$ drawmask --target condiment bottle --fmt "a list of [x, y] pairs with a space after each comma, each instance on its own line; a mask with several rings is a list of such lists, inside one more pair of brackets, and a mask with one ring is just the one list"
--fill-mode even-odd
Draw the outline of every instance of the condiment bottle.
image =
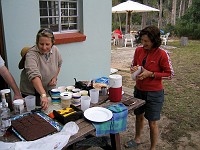
[[0, 129], [2, 133], [6, 132], [6, 130], [11, 126], [11, 122], [10, 115], [11, 117], [10, 110], [8, 107], [8, 103], [6, 102], [5, 93], [2, 93], [2, 107], [0, 111], [0, 115], [1, 121], [0, 119], [1, 123], [1, 129]]

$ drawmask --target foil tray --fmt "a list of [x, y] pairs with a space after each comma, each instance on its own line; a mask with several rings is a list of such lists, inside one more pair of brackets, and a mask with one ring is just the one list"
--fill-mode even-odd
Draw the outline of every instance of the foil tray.
[[[11, 117], [11, 120], [15, 120], [21, 118], [25, 116], [27, 116], [31, 114], [36, 114], [43, 118], [44, 119], [48, 122], [55, 128], [56, 128], [58, 132], [61, 131], [61, 130], [63, 127], [61, 124], [55, 121], [48, 116], [42, 112], [28, 112], [15, 116]], [[25, 141], [26, 141], [13, 127], [12, 130], [20, 140]]]

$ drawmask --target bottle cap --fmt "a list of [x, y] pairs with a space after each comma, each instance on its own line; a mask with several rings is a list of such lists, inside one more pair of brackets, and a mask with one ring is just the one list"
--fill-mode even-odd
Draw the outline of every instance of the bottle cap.
[[1, 90], [2, 95], [3, 93], [6, 94], [11, 92], [11, 90], [9, 89], [5, 89]]

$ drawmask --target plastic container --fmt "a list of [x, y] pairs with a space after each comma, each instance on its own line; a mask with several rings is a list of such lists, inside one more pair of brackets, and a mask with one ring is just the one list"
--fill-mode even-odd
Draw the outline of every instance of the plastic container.
[[110, 75], [109, 78], [109, 98], [111, 102], [117, 102], [121, 101], [122, 97], [122, 76], [117, 74], [112, 74], [114, 75]]
[[61, 102], [61, 106], [62, 108], [66, 108], [70, 107], [72, 97], [72, 93], [70, 92], [62, 92], [60, 95]]
[[24, 112], [24, 100], [22, 99], [16, 99], [18, 100], [14, 100], [13, 103], [14, 107], [14, 111], [16, 115], [21, 114]]
[[122, 87], [122, 76], [117, 74], [112, 74], [114, 75], [110, 75], [109, 78], [109, 87], [116, 88]]

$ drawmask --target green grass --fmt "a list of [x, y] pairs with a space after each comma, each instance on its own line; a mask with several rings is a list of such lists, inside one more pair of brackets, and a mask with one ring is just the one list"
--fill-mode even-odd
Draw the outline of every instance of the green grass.
[[199, 62], [200, 54], [200, 41], [189, 41], [188, 46], [180, 46], [179, 41], [168, 44], [177, 47], [176, 49], [170, 50], [172, 63], [175, 72], [175, 76], [172, 80], [168, 81], [164, 81], [165, 91], [166, 91], [164, 108], [163, 109], [163, 114], [174, 121], [174, 123], [170, 124], [169, 128], [169, 132], [161, 136], [168, 139], [168, 141], [176, 143], [179, 138], [183, 136], [189, 136], [188, 131], [195, 131], [200, 130], [199, 121], [200, 123], [200, 88], [199, 90], [200, 84], [200, 60]]

